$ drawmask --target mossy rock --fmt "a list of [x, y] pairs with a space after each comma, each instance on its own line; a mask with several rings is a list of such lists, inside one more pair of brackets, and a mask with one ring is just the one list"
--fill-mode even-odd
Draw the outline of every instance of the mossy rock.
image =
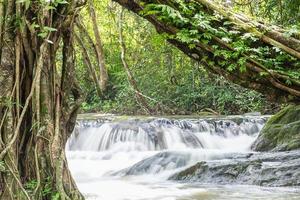
[[262, 130], [259, 136], [252, 146], [253, 150], [260, 151], [267, 151], [271, 150], [276, 151], [285, 151], [289, 150], [300, 149], [300, 105], [294, 106], [291, 105], [282, 110], [278, 113], [270, 118]]
[[227, 157], [223, 160], [217, 160], [203, 161], [176, 173], [169, 177], [169, 180], [191, 183], [226, 185], [230, 184], [233, 185], [255, 185], [271, 187], [300, 186], [300, 151], [286, 151], [284, 152], [265, 152], [246, 154], [242, 154], [238, 157], [231, 158]]

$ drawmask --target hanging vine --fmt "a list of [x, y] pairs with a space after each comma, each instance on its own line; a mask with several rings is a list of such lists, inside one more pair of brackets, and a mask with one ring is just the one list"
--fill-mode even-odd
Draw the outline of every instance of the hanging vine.
[[[64, 152], [66, 141], [73, 129], [81, 99], [79, 88], [76, 83], [74, 72], [75, 58], [74, 60], [73, 37], [74, 22], [78, 12], [85, 1], [65, 0], [44, 1], [22, 0], [18, 1], [10, 0], [5, 0], [0, 3], [1, 46], [0, 51], [0, 83], [1, 87], [0, 116], [1, 125], [0, 130], [1, 135], [0, 156], [1, 169], [0, 182], [0, 199], [83, 199], [72, 179], [68, 170]], [[60, 58], [62, 53], [61, 63], [56, 60]]]

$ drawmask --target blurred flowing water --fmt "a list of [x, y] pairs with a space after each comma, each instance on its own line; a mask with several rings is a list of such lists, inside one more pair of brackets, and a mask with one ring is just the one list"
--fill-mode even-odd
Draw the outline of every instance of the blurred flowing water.
[[119, 120], [84, 119], [78, 120], [76, 127], [66, 146], [66, 153], [70, 170], [80, 190], [87, 199], [112, 200], [210, 200], [259, 199], [281, 200], [286, 199], [300, 199], [300, 190], [296, 187], [265, 187], [228, 184], [208, 184], [199, 182], [181, 182], [168, 180], [171, 176], [201, 161], [216, 161], [230, 160], [241, 157], [251, 153], [250, 146], [258, 135], [267, 119], [267, 116], [237, 116], [224, 118], [188, 119], [146, 118], [142, 119], [134, 118]]

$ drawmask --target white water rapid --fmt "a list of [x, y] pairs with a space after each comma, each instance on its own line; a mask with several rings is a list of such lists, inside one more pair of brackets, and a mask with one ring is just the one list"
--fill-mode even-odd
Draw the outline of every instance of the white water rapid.
[[74, 132], [68, 141], [66, 151], [69, 168], [80, 190], [87, 199], [108, 200], [184, 200], [263, 199], [300, 199], [294, 188], [283, 188], [279, 189], [250, 186], [203, 184], [197, 184], [171, 181], [167, 179], [174, 174], [200, 161], [221, 160], [228, 160], [250, 151], [250, 147], [265, 123], [266, 117], [237, 117], [233, 119], [196, 119], [172, 120], [159, 118], [143, 119], [133, 119], [110, 122], [101, 122], [101, 120], [79, 120]]

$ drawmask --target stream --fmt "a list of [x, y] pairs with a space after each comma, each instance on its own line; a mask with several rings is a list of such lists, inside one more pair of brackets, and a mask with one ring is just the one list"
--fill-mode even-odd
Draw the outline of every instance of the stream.
[[230, 200], [245, 199], [254, 200], [258, 199], [271, 200], [300, 200], [300, 188], [290, 185], [300, 185], [300, 151], [286, 152], [260, 153], [251, 151], [251, 146], [261, 130], [269, 116], [248, 116], [231, 116], [220, 118], [207, 118], [185, 117], [178, 118], [162, 117], [151, 117], [147, 118], [129, 117], [125, 118], [103, 117], [88, 119], [84, 118], [78, 119], [76, 127], [66, 146], [66, 152], [69, 168], [79, 189], [86, 199], [109, 200]]

